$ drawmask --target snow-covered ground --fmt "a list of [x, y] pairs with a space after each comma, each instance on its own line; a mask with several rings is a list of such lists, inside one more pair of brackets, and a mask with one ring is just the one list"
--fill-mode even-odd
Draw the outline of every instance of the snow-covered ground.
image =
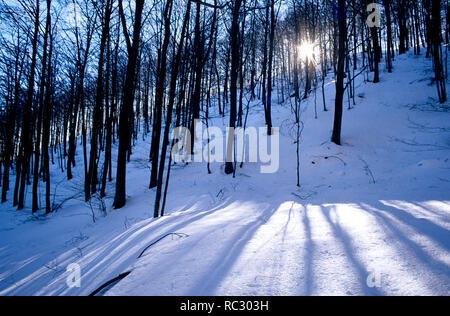
[[[109, 196], [105, 201], [107, 216], [101, 212], [102, 203], [95, 197], [90, 205], [83, 202], [82, 165], [81, 160], [76, 169], [79, 174], [70, 184], [64, 181], [60, 170], [55, 167], [53, 184], [57, 184], [55, 202], [71, 197], [56, 213], [46, 217], [32, 217], [30, 208], [18, 213], [9, 202], [0, 207], [0, 295], [88, 295], [102, 284], [124, 272], [132, 273], [107, 291], [106, 295], [450, 295], [450, 112], [441, 110], [435, 99], [435, 87], [431, 85], [431, 60], [410, 55], [397, 58], [394, 74], [382, 73], [379, 85], [360, 83], [356, 107], [344, 113], [343, 147], [329, 143], [334, 112], [319, 112], [319, 120], [314, 118], [313, 97], [303, 104], [305, 125], [301, 147], [302, 189], [296, 187], [296, 150], [289, 104], [273, 106], [273, 122], [281, 128], [279, 173], [262, 175], [258, 164], [247, 164], [237, 172], [236, 179], [224, 175], [222, 166], [215, 163], [209, 176], [205, 164], [176, 165], [172, 173], [166, 217], [152, 220], [154, 191], [148, 190], [149, 172], [147, 159], [150, 146], [148, 141], [139, 140], [128, 168], [128, 202], [126, 207], [117, 211], [111, 208], [114, 183], [108, 188]], [[69, 274], [66, 269], [72, 262], [81, 265], [81, 288], [69, 288], [65, 282]], [[249, 125], [263, 126], [263, 110], [256, 102], [252, 107]], [[329, 108], [334, 102], [334, 86], [331, 81], [327, 87], [327, 100]], [[215, 119], [214, 124], [226, 125], [226, 119]], [[145, 247], [166, 236], [149, 248], [140, 256]], [[323, 108], [318, 90], [318, 109]], [[27, 205], [31, 207], [31, 195], [28, 191]]]

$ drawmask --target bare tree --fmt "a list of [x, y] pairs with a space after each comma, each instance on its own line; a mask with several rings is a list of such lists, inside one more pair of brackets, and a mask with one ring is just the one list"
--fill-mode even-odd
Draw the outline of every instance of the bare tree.
[[127, 152], [130, 146], [130, 139], [129, 122], [134, 100], [137, 58], [139, 53], [140, 38], [142, 23], [142, 18], [145, 0], [136, 0], [136, 5], [134, 17], [133, 37], [133, 41], [131, 41], [127, 28], [126, 18], [123, 8], [122, 0], [119, 0], [119, 5], [123, 31], [127, 45], [128, 57], [128, 62], [121, 109], [120, 113], [119, 138], [119, 145], [117, 166], [116, 189], [116, 193], [114, 203], [116, 209], [122, 208], [126, 203], [126, 174]]

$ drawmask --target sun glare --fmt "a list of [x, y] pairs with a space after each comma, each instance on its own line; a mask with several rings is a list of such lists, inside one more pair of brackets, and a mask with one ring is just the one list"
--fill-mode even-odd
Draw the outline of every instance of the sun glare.
[[305, 42], [299, 46], [299, 56], [302, 62], [310, 61], [314, 61], [317, 57], [315, 44], [307, 42]]

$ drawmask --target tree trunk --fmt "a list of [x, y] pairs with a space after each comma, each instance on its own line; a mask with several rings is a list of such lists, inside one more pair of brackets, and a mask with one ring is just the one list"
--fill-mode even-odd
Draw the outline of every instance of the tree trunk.
[[31, 144], [30, 127], [31, 111], [33, 100], [37, 54], [37, 48], [39, 32], [39, 27], [40, 23], [39, 19], [40, 5], [40, 1], [36, 0], [34, 28], [32, 47], [32, 53], [29, 79], [28, 80], [28, 89], [26, 101], [24, 108], [24, 112], [21, 136], [21, 143], [20, 158], [18, 162], [21, 166], [20, 185], [18, 205], [18, 209], [21, 210], [24, 208], [25, 191], [27, 172], [29, 171], [29, 159], [31, 152]]
[[110, 21], [112, 9], [112, 0], [107, 0], [103, 9], [104, 11], [104, 18], [100, 43], [100, 54], [98, 63], [97, 84], [96, 98], [93, 116], [93, 120], [91, 138], [91, 142], [88, 177], [85, 180], [85, 198], [88, 202], [92, 194], [95, 194], [97, 190], [98, 174], [98, 168], [97, 164], [98, 158], [98, 145], [100, 128], [102, 123], [103, 116], [104, 90], [104, 70], [105, 50], [110, 28]]
[[346, 47], [347, 35], [347, 25], [346, 21], [347, 13], [345, 5], [346, 0], [338, 0], [338, 19], [339, 35], [338, 62], [337, 71], [336, 90], [335, 113], [334, 128], [333, 132], [332, 141], [333, 142], [338, 145], [342, 145], [341, 140], [341, 136], [343, 113], [344, 84], [345, 72]]
[[441, 0], [432, 0], [432, 45], [433, 51], [434, 67], [436, 79], [436, 85], [438, 93], [439, 100], [441, 104], [445, 103], [447, 100], [446, 85], [446, 81], [444, 71], [443, 60], [442, 45], [442, 37], [441, 14]]
[[[172, 11], [172, 0], [167, 0], [164, 12], [164, 26], [165, 30], [162, 48], [160, 52], [158, 69], [157, 74], [157, 81], [155, 103], [155, 115], [153, 129], [154, 129], [151, 148], [152, 156], [152, 166], [150, 184], [149, 188], [151, 189], [156, 187], [158, 183], [158, 173], [159, 157], [162, 123], [162, 115], [164, 103], [164, 91], [167, 69], [167, 61], [168, 47], [170, 40], [170, 19]], [[200, 10], [196, 13], [200, 15]]]
[[35, 146], [35, 154], [33, 178], [32, 207], [32, 212], [35, 213], [39, 210], [38, 199], [38, 185], [40, 177], [40, 158], [41, 136], [42, 122], [44, 107], [44, 92], [46, 88], [46, 81], [50, 80], [45, 77], [51, 74], [46, 74], [47, 68], [47, 60], [48, 54], [47, 50], [48, 38], [50, 30], [50, 11], [51, 1], [47, 0], [47, 14], [45, 30], [44, 34], [43, 55], [42, 61], [41, 80], [40, 86], [39, 105], [39, 109], [37, 115], [36, 139]]
[[387, 68], [389, 73], [392, 73], [393, 66], [392, 63], [392, 27], [391, 6], [391, 1], [389, 0], [383, 0], [384, 5], [385, 9], [386, 18], [387, 30]]
[[234, 130], [236, 126], [237, 106], [237, 84], [240, 58], [239, 53], [240, 52], [239, 45], [239, 21], [240, 9], [242, 4], [242, 0], [235, 0], [234, 2], [231, 35], [231, 68], [230, 99], [230, 120], [227, 144], [226, 164], [225, 171], [226, 174], [234, 174]]
[[[191, 4], [190, 0], [188, 2], [181, 36], [180, 43], [171, 74], [170, 90], [169, 95], [169, 102], [167, 111], [167, 115], [166, 124], [164, 132], [161, 156], [158, 178], [157, 189], [155, 201], [154, 216], [155, 218], [159, 217], [159, 213], [162, 190], [164, 174], [165, 163], [167, 152], [167, 148], [169, 144], [169, 135], [172, 122], [173, 109], [175, 100], [176, 89], [178, 73], [179, 71], [185, 38], [187, 26], [188, 22], [190, 18]], [[170, 34], [170, 13], [166, 18], [165, 24]], [[168, 2], [172, 2], [172, 0], [168, 0]], [[165, 214], [161, 214], [162, 216]]]
[[135, 79], [137, 60], [140, 44], [140, 37], [142, 20], [142, 16], [145, 0], [136, 0], [136, 4], [133, 35], [133, 43], [131, 43], [126, 30], [126, 23], [123, 9], [122, 0], [119, 0], [122, 21], [122, 25], [124, 29], [124, 33], [127, 40], [127, 46], [129, 55], [125, 82], [122, 99], [122, 105], [120, 113], [119, 132], [119, 145], [117, 165], [116, 192], [114, 203], [114, 208], [119, 209], [126, 205], [126, 174], [127, 152], [130, 146], [129, 121], [133, 106], [135, 90]]
[[[51, 123], [52, 107], [51, 93], [52, 67], [53, 40], [50, 28], [51, 26], [51, 16], [50, 13], [48, 17], [49, 21], [49, 34], [50, 40], [49, 55], [47, 73], [46, 91], [44, 104], [43, 119], [43, 134], [42, 145], [43, 159], [46, 188], [45, 201], [46, 199], [46, 214], [49, 214], [52, 210], [52, 206], [50, 198], [51, 192], [51, 182], [49, 156], [50, 127]], [[51, 0], [47, 0], [47, 4], [48, 12], [50, 12]], [[61, 157], [62, 159], [62, 153], [60, 153]]]
[[272, 135], [272, 118], [271, 114], [272, 110], [271, 111], [272, 105], [272, 87], [273, 67], [274, 49], [275, 29], [276, 25], [275, 16], [275, 0], [271, 0], [271, 15], [270, 19], [271, 21], [270, 25], [269, 46], [269, 58], [267, 86], [267, 93], [266, 116], [266, 122], [268, 130], [268, 135]]
[[378, 36], [378, 31], [377, 27], [372, 27], [371, 30], [372, 38], [373, 42], [374, 58], [374, 78], [373, 83], [379, 83], [380, 81], [379, 72], [380, 54], [380, 50]]

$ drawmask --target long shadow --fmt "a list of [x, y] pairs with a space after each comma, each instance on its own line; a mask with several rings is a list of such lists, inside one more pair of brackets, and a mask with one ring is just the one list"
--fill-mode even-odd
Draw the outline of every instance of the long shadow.
[[305, 231], [305, 237], [306, 237], [304, 261], [305, 263], [305, 296], [312, 296], [314, 289], [313, 266], [313, 259], [315, 251], [315, 245], [312, 239], [312, 235], [311, 224], [308, 214], [308, 208], [304, 206], [303, 208], [304, 210], [303, 222]]
[[[139, 235], [134, 237], [134, 240], [126, 240], [129, 245], [133, 241], [133, 244], [140, 244], [147, 239], [147, 235], [160, 231], [162, 231], [155, 237], [156, 239], [165, 234], [178, 232], [187, 226], [227, 207], [226, 206], [236, 201], [232, 201], [228, 199], [209, 210], [202, 212], [190, 217], [191, 213], [181, 215], [188, 218], [177, 223], [178, 220], [180, 220], [179, 216], [169, 217], [164, 218], [164, 226], [160, 227], [156, 227], [144, 230]], [[154, 239], [148, 239], [144, 245], [131, 253], [122, 254], [118, 256], [111, 256], [108, 261], [115, 261], [119, 260], [126, 255], [128, 264], [129, 265], [138, 260], [138, 256], [139, 254], [147, 244], [152, 243]], [[94, 269], [89, 270], [88, 274], [93, 273], [97, 270], [109, 265], [106, 261]], [[116, 274], [124, 272], [117, 268], [114, 272], [107, 276], [105, 280], [116, 275]], [[122, 245], [111, 245], [112, 248]], [[176, 222], [172, 225], [169, 225], [173, 222]], [[100, 254], [98, 257], [103, 258]], [[121, 265], [122, 270], [124, 265]]]
[[293, 202], [292, 205], [289, 210], [288, 217], [287, 221], [286, 222], [282, 229], [281, 228], [280, 233], [282, 230], [283, 234], [282, 241], [283, 243], [286, 239], [288, 228], [292, 218], [295, 204], [295, 202]]
[[[407, 237], [404, 232], [403, 232], [392, 223], [392, 220], [385, 215], [380, 210], [373, 207], [367, 204], [361, 204], [361, 209], [365, 210], [377, 218], [381, 225], [382, 225], [391, 231], [397, 238], [399, 240], [413, 252], [418, 260], [420, 260], [425, 266], [429, 266], [433, 270], [437, 270], [441, 272], [445, 276], [448, 278], [450, 275], [450, 267], [443, 263], [436, 260], [424, 251], [421, 246]], [[382, 205], [383, 209], [387, 206]]]
[[[408, 202], [415, 205], [421, 208], [432, 214], [441, 218], [446, 222], [450, 222], [450, 215], [448, 212], [436, 210], [437, 209], [433, 209], [422, 204], [424, 202]], [[450, 204], [443, 201], [438, 201], [446, 205], [448, 209], [450, 206]]]
[[356, 257], [356, 250], [353, 244], [352, 238], [338, 223], [334, 223], [332, 219], [330, 214], [331, 210], [328, 208], [320, 207], [324, 215], [332, 228], [335, 237], [341, 239], [346, 253], [347, 257], [357, 270], [359, 275], [358, 279], [363, 289], [365, 296], [382, 296], [383, 294], [379, 289], [375, 288], [370, 288], [367, 284], [367, 278], [369, 277], [370, 273], [366, 268], [362, 262]]
[[[94, 241], [90, 238], [77, 247], [64, 244], [52, 244], [48, 251], [42, 252], [42, 248], [33, 248], [27, 249], [27, 254], [28, 258], [39, 258], [39, 260], [34, 260], [17, 268], [5, 278], [1, 281], [0, 292], [4, 291], [18, 282], [20, 285], [15, 288], [12, 293], [25, 290], [33, 290], [35, 281], [48, 277], [48, 283], [52, 281], [63, 273], [65, 268], [69, 261], [69, 258], [73, 262], [77, 262], [88, 256], [92, 256], [87, 263], [88, 264], [100, 258], [100, 260], [109, 254], [122, 244], [132, 240], [138, 236], [133, 236], [141, 229], [146, 226], [152, 225], [153, 222], [144, 220], [135, 224], [130, 228], [123, 232], [116, 235], [112, 240], [109, 237], [99, 238]], [[187, 210], [195, 205], [195, 201], [181, 208], [180, 212]], [[44, 270], [35, 276], [22, 284], [23, 280], [34, 274], [44, 268], [49, 271]], [[69, 257], [62, 262], [55, 261], [62, 257]], [[91, 248], [91, 250], [84, 250], [82, 255], [81, 248]], [[173, 221], [173, 219], [163, 218], [168, 222]], [[45, 229], [42, 233], [45, 234]], [[30, 284], [30, 289], [27, 288]], [[76, 258], [80, 256], [83, 258]]]
[[268, 207], [252, 222], [238, 230], [230, 240], [229, 244], [222, 247], [224, 250], [215, 263], [211, 265], [213, 269], [204, 273], [200, 280], [198, 280], [197, 285], [190, 289], [189, 292], [195, 295], [214, 295], [215, 291], [217, 288], [225, 278], [229, 272], [247, 244], [262, 225], [269, 220], [272, 215], [276, 212], [277, 208], [272, 207]]
[[[149, 242], [153, 241], [147, 236], [156, 234], [161, 231], [159, 235], [179, 230], [190, 224], [216, 212], [232, 202], [229, 198], [208, 211], [199, 213], [191, 217], [192, 213], [188, 212], [179, 216], [170, 216], [163, 218], [164, 225], [159, 227], [158, 222], [162, 219], [147, 221], [143, 221], [117, 236], [112, 241], [106, 237], [93, 241], [87, 240], [88, 248], [83, 251], [84, 253], [81, 257], [77, 257], [76, 249], [69, 249], [65, 248], [58, 254], [52, 253], [51, 256], [43, 256], [46, 260], [61, 259], [61, 261], [57, 262], [58, 267], [53, 268], [46, 268], [48, 261], [35, 262], [34, 266], [30, 272], [21, 273], [19, 284], [15, 287], [7, 286], [3, 289], [4, 294], [25, 293], [33, 293], [37, 290], [41, 290], [35, 285], [42, 283], [53, 284], [59, 280], [62, 284], [51, 290], [53, 294], [79, 294], [88, 293], [99, 284], [99, 274], [106, 279], [113, 277], [125, 271], [121, 271], [137, 260], [137, 256], [145, 245], [141, 247], [136, 247], [132, 250], [127, 245], [131, 246], [145, 242], [147, 238]], [[89, 284], [81, 289], [83, 293], [78, 293], [80, 289], [73, 289], [68, 291], [63, 280], [66, 266], [70, 263], [81, 262], [83, 271], [83, 284]], [[16, 283], [15, 275], [19, 273], [20, 269], [9, 276], [13, 284]], [[104, 274], [105, 267], [110, 268], [113, 266], [117, 266]], [[178, 223], [180, 216], [188, 218]], [[115, 251], [117, 255], [111, 255]]]
[[[286, 238], [288, 231], [289, 225], [291, 222], [293, 215], [294, 210], [295, 202], [293, 202], [289, 210], [288, 215], [286, 222], [281, 229], [273, 234], [274, 237], [279, 235], [281, 232], [282, 236], [282, 243], [283, 243], [283, 245], [287, 238]], [[273, 269], [273, 273], [274, 275], [278, 275], [278, 271], [279, 271], [281, 266], [282, 266], [281, 260], [277, 260], [279, 261], [274, 265]], [[272, 277], [270, 284], [270, 289], [272, 289], [276, 286], [275, 281]], [[263, 246], [259, 247], [257, 251], [258, 251], [264, 247], [266, 245], [261, 245]], [[280, 247], [282, 247], [281, 243]]]
[[[279, 247], [283, 247], [285, 242], [288, 240], [288, 232], [290, 224], [294, 223], [295, 226], [295, 212], [298, 212], [300, 217], [301, 217], [302, 210], [303, 206], [296, 203], [297, 202], [292, 202], [290, 209], [289, 207], [288, 217], [285, 223], [281, 229], [273, 234], [274, 237], [282, 233], [282, 243]], [[287, 268], [283, 265], [282, 260], [278, 260], [273, 269], [272, 275], [279, 275], [279, 272]], [[279, 280], [271, 277], [270, 288], [271, 290], [280, 284]], [[301, 253], [301, 249], [299, 246], [297, 251]], [[259, 247], [257, 251], [264, 247], [264, 246]], [[297, 295], [300, 294], [304, 295], [301, 291], [300, 293], [296, 293]], [[305, 252], [308, 251], [305, 244]], [[308, 259], [308, 254], [304, 256]], [[287, 267], [293, 269], [295, 267]], [[305, 278], [301, 281], [305, 282]]]
[[401, 208], [395, 208], [376, 201], [374, 206], [379, 209], [380, 212], [385, 212], [393, 216], [405, 224], [413, 228], [422, 234], [429, 237], [438, 243], [444, 248], [448, 251], [450, 251], [450, 231], [441, 227], [441, 226], [435, 224], [427, 219], [419, 219], [415, 217]]

